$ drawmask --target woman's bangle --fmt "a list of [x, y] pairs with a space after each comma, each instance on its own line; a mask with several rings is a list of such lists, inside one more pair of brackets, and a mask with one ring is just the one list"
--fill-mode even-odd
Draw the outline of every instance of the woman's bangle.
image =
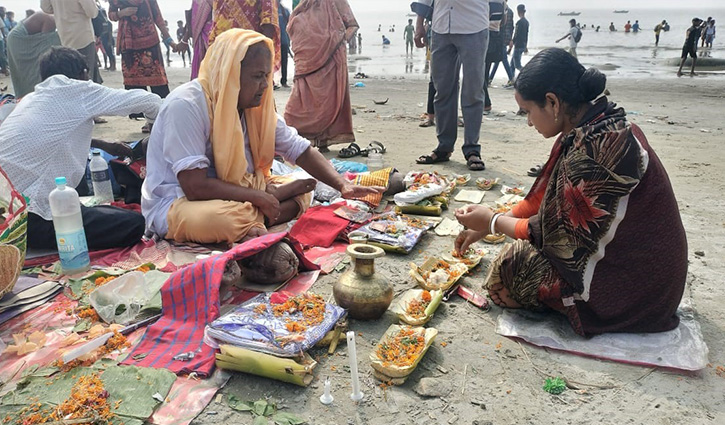
[[497, 213], [493, 215], [491, 219], [489, 228], [489, 232], [491, 235], [495, 235], [496, 234], [495, 227], [496, 222], [499, 217], [503, 215], [502, 213]]

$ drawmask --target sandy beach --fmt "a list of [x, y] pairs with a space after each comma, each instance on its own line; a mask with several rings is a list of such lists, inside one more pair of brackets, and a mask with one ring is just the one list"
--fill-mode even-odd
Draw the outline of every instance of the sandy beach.
[[[222, 392], [245, 400], [270, 399], [313, 424], [532, 424], [547, 423], [592, 424], [608, 423], [687, 424], [725, 424], [725, 374], [716, 367], [725, 365], [725, 316], [722, 277], [725, 273], [725, 200], [725, 161], [723, 128], [724, 78], [680, 78], [611, 79], [608, 84], [610, 99], [629, 110], [631, 122], [640, 125], [669, 172], [688, 236], [690, 264], [686, 297], [691, 297], [710, 352], [710, 368], [688, 374], [585, 358], [538, 348], [502, 337], [494, 332], [500, 309], [494, 306], [486, 313], [457, 298], [442, 306], [430, 324], [440, 331], [435, 344], [406, 384], [383, 390], [373, 378], [367, 358], [378, 339], [395, 318], [390, 312], [375, 322], [351, 322], [351, 329], [357, 332], [359, 362], [365, 399], [359, 406], [350, 402], [349, 374], [344, 345], [331, 357], [321, 350], [312, 350], [319, 360], [315, 382], [306, 389], [244, 374], [235, 374]], [[356, 136], [362, 147], [374, 139], [386, 144], [385, 162], [403, 172], [418, 169], [431, 169], [446, 173], [467, 173], [462, 153], [458, 149], [449, 163], [432, 167], [415, 166], [415, 158], [435, 148], [435, 129], [418, 127], [419, 115], [424, 111], [427, 87], [425, 79], [364, 79], [365, 88], [351, 88]], [[491, 90], [494, 112], [484, 118], [481, 136], [482, 152], [487, 169], [472, 177], [502, 178], [502, 183], [530, 187], [534, 179], [526, 176], [526, 170], [546, 159], [553, 140], [545, 140], [532, 128], [528, 127], [525, 118], [517, 117], [513, 91], [495, 87]], [[378, 261], [378, 270], [391, 278], [397, 294], [415, 285], [407, 275], [408, 262], [420, 263], [429, 254], [451, 249], [454, 237], [440, 237], [430, 233], [409, 256], [389, 255]], [[123, 117], [108, 117], [108, 123], [96, 126], [94, 137], [110, 140], [138, 140], [142, 123]], [[225, 402], [212, 402], [193, 423], [252, 423], [251, 416], [232, 411]], [[579, 387], [555, 397], [542, 390], [545, 374], [564, 377]], [[421, 397], [414, 389], [422, 377], [437, 377], [445, 389], [442, 397]], [[488, 265], [499, 248], [488, 246], [489, 254], [464, 284], [479, 289]], [[312, 289], [327, 298], [340, 272], [321, 277]], [[328, 408], [318, 401], [326, 376], [330, 377], [336, 402]], [[168, 70], [172, 89], [187, 80], [188, 70], [175, 68]], [[106, 86], [122, 88], [121, 73], [103, 72]], [[275, 91], [278, 110], [283, 112], [290, 90]], [[497, 196], [488, 193], [482, 202], [492, 204]], [[372, 101], [388, 99], [387, 105], [375, 105]], [[0, 85], [9, 84], [9, 78], [1, 77]], [[340, 149], [333, 145], [329, 159]]]

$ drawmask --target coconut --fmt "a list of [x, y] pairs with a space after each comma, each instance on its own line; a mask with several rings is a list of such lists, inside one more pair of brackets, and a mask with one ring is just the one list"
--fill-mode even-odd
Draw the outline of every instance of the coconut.
[[19, 276], [22, 266], [20, 263], [22, 256], [20, 250], [13, 245], [1, 244], [0, 247], [0, 297], [12, 290]]
[[255, 283], [272, 285], [282, 283], [287, 281], [297, 274], [299, 266], [299, 259], [288, 243], [284, 242], [280, 242], [252, 256], [239, 261], [238, 263], [242, 273], [246, 280]]

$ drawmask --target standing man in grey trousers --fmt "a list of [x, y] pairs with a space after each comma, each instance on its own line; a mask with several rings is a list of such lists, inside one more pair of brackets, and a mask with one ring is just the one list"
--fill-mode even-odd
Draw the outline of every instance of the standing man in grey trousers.
[[418, 47], [425, 47], [425, 31], [423, 27], [424, 18], [432, 19], [432, 38], [431, 75], [436, 91], [434, 105], [438, 145], [431, 155], [423, 155], [415, 161], [420, 164], [431, 164], [448, 161], [453, 151], [457, 137], [458, 97], [457, 75], [463, 67], [463, 79], [461, 89], [461, 106], [465, 123], [463, 151], [469, 170], [480, 171], [486, 169], [481, 157], [479, 140], [484, 104], [484, 95], [483, 86], [485, 82], [484, 67], [488, 44], [489, 12], [489, 0], [422, 0], [411, 3], [411, 10], [418, 15], [416, 26], [415, 42]]
[[86, 59], [90, 80], [99, 84], [103, 83], [98, 64], [97, 53], [95, 47], [95, 37], [91, 20], [99, 14], [99, 7], [94, 0], [41, 0], [40, 5], [44, 13], [54, 15], [56, 26], [62, 45], [79, 51]]

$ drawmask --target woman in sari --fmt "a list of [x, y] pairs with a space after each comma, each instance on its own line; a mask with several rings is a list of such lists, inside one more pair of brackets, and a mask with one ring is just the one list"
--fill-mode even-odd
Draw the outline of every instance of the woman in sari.
[[546, 49], [535, 56], [524, 68], [514, 84], [516, 102], [528, 116], [528, 123], [547, 138], [558, 136], [541, 174], [524, 200], [503, 216], [481, 206], [468, 207], [455, 213], [466, 228], [456, 240], [456, 248], [464, 252], [471, 243], [489, 234], [503, 233], [517, 240], [506, 245], [491, 265], [485, 286], [495, 304], [506, 308], [553, 309], [565, 314], [576, 333], [587, 336], [607, 332], [659, 332], [674, 329], [679, 322], [676, 312], [684, 290], [687, 271], [687, 242], [678, 207], [667, 173], [640, 128], [628, 121], [624, 110], [600, 96], [605, 89], [606, 77], [595, 69], [586, 69], [562, 49]]
[[175, 50], [178, 53], [189, 51], [189, 39], [193, 39], [193, 59], [191, 65], [191, 72], [190, 81], [198, 77], [200, 65], [204, 58], [210, 42], [210, 37], [213, 25], [212, 15], [213, 9], [213, 0], [193, 0], [191, 10], [186, 10], [186, 17], [187, 21], [183, 35]]
[[197, 78], [200, 65], [205, 56], [209, 43], [209, 39], [213, 25], [212, 18], [212, 0], [193, 0], [191, 12], [191, 37], [193, 41], [193, 50], [194, 54], [191, 71], [191, 80]]
[[356, 32], [358, 25], [347, 0], [304, 0], [292, 13], [288, 27], [292, 50], [294, 54], [295, 72], [293, 89], [285, 110], [285, 120], [311, 141], [322, 151], [327, 151], [328, 144], [354, 142], [348, 78], [346, 43]]
[[213, 43], [216, 37], [228, 29], [236, 28], [256, 31], [268, 37], [273, 41], [274, 51], [274, 72], [281, 68], [281, 43], [277, 0], [213, 0], [213, 24], [208, 43]]
[[[109, 19], [119, 22], [118, 31], [117, 49], [121, 57], [124, 85], [126, 89], [140, 89], [145, 90], [148, 86], [152, 92], [164, 99], [169, 93], [168, 82], [164, 67], [164, 60], [160, 45], [159, 37], [156, 28], [160, 29], [165, 44], [172, 47], [176, 46], [168, 31], [156, 0], [109, 0]], [[142, 130], [145, 134], [150, 132], [150, 124], [146, 124]]]

